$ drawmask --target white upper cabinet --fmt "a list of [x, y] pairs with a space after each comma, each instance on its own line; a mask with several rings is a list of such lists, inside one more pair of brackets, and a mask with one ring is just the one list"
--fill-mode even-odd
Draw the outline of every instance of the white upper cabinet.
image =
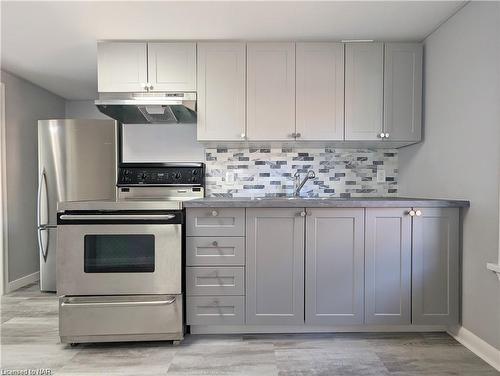
[[378, 140], [383, 129], [383, 75], [384, 71], [383, 62], [383, 43], [353, 43], [351, 44], [346, 44], [345, 73], [345, 140]]
[[148, 80], [150, 87], [150, 91], [196, 91], [196, 43], [176, 42], [161, 42], [157, 43], [148, 43]]
[[419, 141], [421, 138], [421, 114], [422, 92], [422, 45], [418, 43], [385, 43], [384, 89], [384, 130], [388, 140], [401, 141]]
[[197, 84], [198, 92], [197, 137], [199, 141], [222, 140], [228, 140], [232, 141], [245, 139], [245, 102], [246, 48], [245, 43], [218, 43], [217, 42], [198, 43]]
[[247, 43], [247, 132], [248, 140], [293, 140], [295, 131], [295, 43]]
[[298, 140], [343, 140], [344, 134], [344, 45], [340, 43], [296, 43], [296, 134]]
[[99, 42], [97, 46], [98, 60], [98, 92], [135, 92], [146, 91], [147, 77], [147, 43], [141, 42]]
[[157, 91], [196, 91], [196, 43], [175, 43], [171, 42], [157, 43], [135, 42], [99, 42], [98, 47], [98, 92], [134, 92]]

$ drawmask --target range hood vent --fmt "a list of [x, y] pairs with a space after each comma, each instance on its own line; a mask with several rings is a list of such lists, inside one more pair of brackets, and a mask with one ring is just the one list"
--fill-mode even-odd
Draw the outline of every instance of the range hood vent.
[[157, 124], [196, 123], [197, 119], [196, 114], [196, 93], [100, 93], [99, 99], [94, 102], [99, 110], [106, 115], [124, 124]]

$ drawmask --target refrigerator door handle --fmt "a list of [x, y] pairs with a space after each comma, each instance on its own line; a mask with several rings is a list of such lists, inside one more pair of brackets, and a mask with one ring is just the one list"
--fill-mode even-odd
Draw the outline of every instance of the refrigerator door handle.
[[41, 212], [42, 210], [41, 206], [42, 202], [42, 189], [45, 188], [45, 192], [47, 196], [47, 185], [45, 168], [43, 168], [40, 176], [38, 189], [37, 204], [37, 222], [38, 228], [47, 224], [41, 224], [42, 218], [41, 219], [42, 214]]
[[44, 246], [42, 240], [42, 231], [48, 231], [48, 228], [44, 226], [41, 227], [37, 229], [38, 237], [38, 242], [39, 250], [42, 255], [45, 262], [47, 261], [48, 253], [48, 245], [49, 240], [48, 237], [44, 248]]

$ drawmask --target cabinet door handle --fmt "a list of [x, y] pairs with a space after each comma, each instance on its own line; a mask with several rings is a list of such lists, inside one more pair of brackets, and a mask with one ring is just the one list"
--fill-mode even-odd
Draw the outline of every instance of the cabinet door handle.
[[389, 133], [385, 133], [385, 138], [389, 138]]
[[409, 210], [408, 215], [410, 215], [412, 217], [416, 215], [416, 212], [413, 210]]
[[304, 217], [308, 214], [304, 211], [303, 211], [299, 213], [301, 217]]
[[381, 133], [378, 135], [380, 139], [381, 138], [385, 138], [385, 133], [381, 132], [383, 133]]
[[246, 134], [245, 133], [241, 133], [240, 136], [240, 138], [244, 139], [245, 137], [246, 139]]
[[297, 133], [293, 132], [292, 134], [291, 132], [291, 137], [294, 138], [297, 136]]
[[144, 84], [146, 83], [142, 84], [142, 85], [144, 89], [144, 90], [148, 91], [149, 87], [148, 84]]
[[421, 216], [422, 215], [422, 211], [420, 210], [416, 210], [415, 213], [416, 216]]
[[295, 136], [296, 138], [300, 138], [301, 137], [301, 133], [296, 133]]
[[154, 86], [153, 88], [153, 85], [149, 85], [149, 90], [153, 90]]

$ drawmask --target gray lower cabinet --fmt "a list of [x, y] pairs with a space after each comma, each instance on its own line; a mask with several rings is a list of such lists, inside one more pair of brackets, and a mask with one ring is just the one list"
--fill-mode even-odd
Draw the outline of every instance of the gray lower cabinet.
[[392, 325], [390, 324], [408, 325], [411, 321], [410, 309], [411, 303], [411, 217], [408, 213], [409, 209], [397, 208], [366, 208], [365, 248], [365, 323], [369, 324]]
[[228, 295], [239, 296], [244, 295], [244, 267], [186, 267], [186, 290], [188, 296], [207, 295]]
[[429, 324], [448, 325], [458, 323], [459, 295], [459, 209], [453, 208], [424, 208], [415, 210], [419, 215], [413, 216], [412, 265], [412, 324]]
[[241, 208], [189, 208], [186, 212], [186, 234], [190, 237], [209, 237], [220, 236], [225, 237], [238, 236], [244, 236], [245, 230], [245, 209]]
[[249, 208], [246, 212], [246, 324], [304, 324], [304, 233], [305, 213], [303, 209], [289, 208]]
[[187, 307], [186, 314], [187, 325], [243, 325], [245, 321], [244, 311], [245, 301], [245, 296], [187, 296], [186, 302]]
[[336, 325], [362, 324], [364, 320], [364, 208], [320, 208], [318, 209], [307, 209], [305, 263], [306, 267], [305, 288], [306, 315], [305, 324]]

